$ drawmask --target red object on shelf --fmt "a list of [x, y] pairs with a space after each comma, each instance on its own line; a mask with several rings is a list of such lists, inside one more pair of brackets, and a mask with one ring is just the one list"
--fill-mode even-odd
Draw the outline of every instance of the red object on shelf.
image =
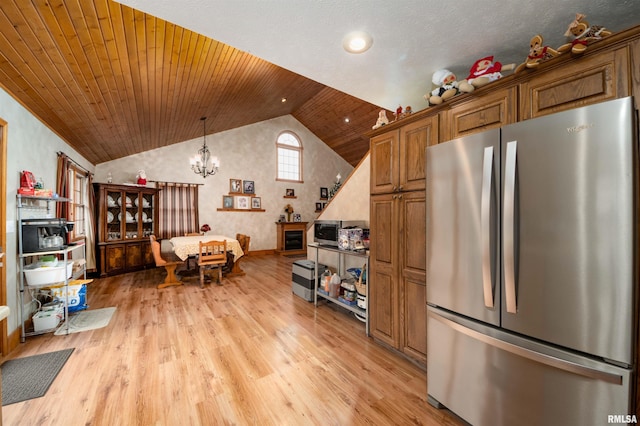
[[32, 188], [28, 188], [20, 187], [17, 192], [22, 195], [27, 195], [31, 196], [35, 195], [35, 190]]

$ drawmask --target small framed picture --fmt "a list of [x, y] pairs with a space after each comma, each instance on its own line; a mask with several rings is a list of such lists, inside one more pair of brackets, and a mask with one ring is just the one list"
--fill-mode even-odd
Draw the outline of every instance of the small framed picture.
[[248, 194], [253, 194], [255, 193], [254, 186], [254, 181], [243, 180], [243, 193]]
[[320, 199], [324, 200], [328, 199], [328, 188], [324, 187], [321, 187], [320, 190]]
[[295, 195], [294, 189], [286, 189], [286, 196], [289, 197], [294, 197]]
[[251, 197], [245, 196], [234, 196], [234, 203], [235, 209], [250, 209], [251, 204], [250, 203]]
[[228, 209], [232, 209], [234, 204], [233, 202], [235, 197], [227, 195], [223, 195], [223, 208]]
[[251, 208], [254, 209], [261, 209], [261, 198], [259, 197], [252, 197], [251, 200]]
[[297, 213], [294, 213], [293, 217], [293, 221], [296, 222], [302, 222], [301, 215]]
[[242, 181], [239, 179], [230, 179], [230, 188], [229, 192], [232, 193], [242, 193]]
[[284, 222], [286, 221], [285, 216], [286, 215], [280, 215], [279, 218], [279, 222]]
[[322, 209], [322, 204], [321, 202], [317, 202], [316, 204], [315, 202], [315, 210], [317, 211], [321, 211]]

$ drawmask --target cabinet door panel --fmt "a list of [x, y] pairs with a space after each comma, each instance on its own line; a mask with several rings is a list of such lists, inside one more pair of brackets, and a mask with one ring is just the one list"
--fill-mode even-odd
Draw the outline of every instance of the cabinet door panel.
[[105, 248], [106, 255], [105, 258], [106, 265], [105, 266], [105, 271], [107, 274], [112, 273], [119, 271], [124, 270], [126, 266], [125, 255], [125, 245], [110, 245]]
[[484, 94], [482, 97], [472, 97], [468, 100], [457, 103], [451, 106], [450, 110], [445, 112], [446, 129], [441, 134], [441, 140], [442, 142], [470, 134], [489, 129], [498, 127], [515, 122], [517, 118], [517, 87], [511, 87], [491, 93]]
[[126, 268], [134, 268], [138, 267], [142, 265], [142, 248], [141, 244], [128, 244], [126, 248]]
[[372, 336], [396, 348], [399, 348], [399, 296], [398, 289], [399, 285], [397, 277], [398, 273], [398, 252], [397, 211], [398, 195], [387, 194], [371, 197], [371, 228], [373, 232], [370, 236], [370, 276], [369, 299], [370, 331]]
[[426, 195], [423, 190], [418, 192], [408, 193], [402, 194], [401, 198], [402, 240], [401, 244], [403, 260], [402, 265], [404, 270], [410, 270], [424, 274], [426, 269]]
[[371, 157], [371, 168], [370, 189], [372, 194], [386, 193], [395, 191], [398, 184], [397, 168], [396, 164], [398, 154], [397, 149], [398, 131], [392, 131], [372, 138], [370, 147]]
[[626, 96], [630, 94], [628, 79], [628, 53], [626, 47], [616, 50], [578, 59], [574, 62], [564, 63], [561, 67], [533, 77], [521, 84], [521, 120], [528, 119]]
[[403, 283], [404, 303], [403, 328], [404, 332], [403, 339], [403, 352], [415, 359], [426, 365], [427, 343], [426, 316], [426, 287], [423, 281], [417, 281], [409, 279], [405, 279]]
[[438, 143], [438, 116], [433, 116], [405, 126], [400, 131], [399, 158], [399, 189], [403, 191], [417, 190], [421, 190], [425, 189], [425, 157], [426, 147]]
[[155, 264], [155, 262], [151, 248], [151, 247], [150, 243], [143, 243], [142, 247], [143, 255], [143, 261], [144, 265], [151, 265]]

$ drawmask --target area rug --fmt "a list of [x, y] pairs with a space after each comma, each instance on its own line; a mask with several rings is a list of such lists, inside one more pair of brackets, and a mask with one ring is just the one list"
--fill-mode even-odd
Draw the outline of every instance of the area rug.
[[108, 307], [99, 309], [87, 310], [76, 313], [69, 316], [68, 332], [66, 324], [61, 325], [57, 331], [53, 334], [57, 335], [63, 335], [75, 333], [102, 328], [108, 325], [114, 312], [116, 311], [116, 307]]
[[10, 360], [3, 363], [0, 367], [2, 378], [2, 406], [40, 397], [44, 395], [67, 361], [74, 349], [73, 348], [64, 350]]

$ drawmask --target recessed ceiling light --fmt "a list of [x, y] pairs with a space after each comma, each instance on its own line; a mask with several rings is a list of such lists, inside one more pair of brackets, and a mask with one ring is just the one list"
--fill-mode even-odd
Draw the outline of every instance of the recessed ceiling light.
[[372, 45], [373, 41], [372, 37], [368, 33], [361, 31], [355, 31], [346, 35], [343, 40], [343, 47], [347, 52], [354, 53], [362, 53], [369, 49]]
[[283, 97], [281, 100], [282, 103], [284, 103], [288, 100], [287, 99]]
[[344, 120], [345, 123], [349, 123], [350, 121], [350, 120], [347, 116]]

